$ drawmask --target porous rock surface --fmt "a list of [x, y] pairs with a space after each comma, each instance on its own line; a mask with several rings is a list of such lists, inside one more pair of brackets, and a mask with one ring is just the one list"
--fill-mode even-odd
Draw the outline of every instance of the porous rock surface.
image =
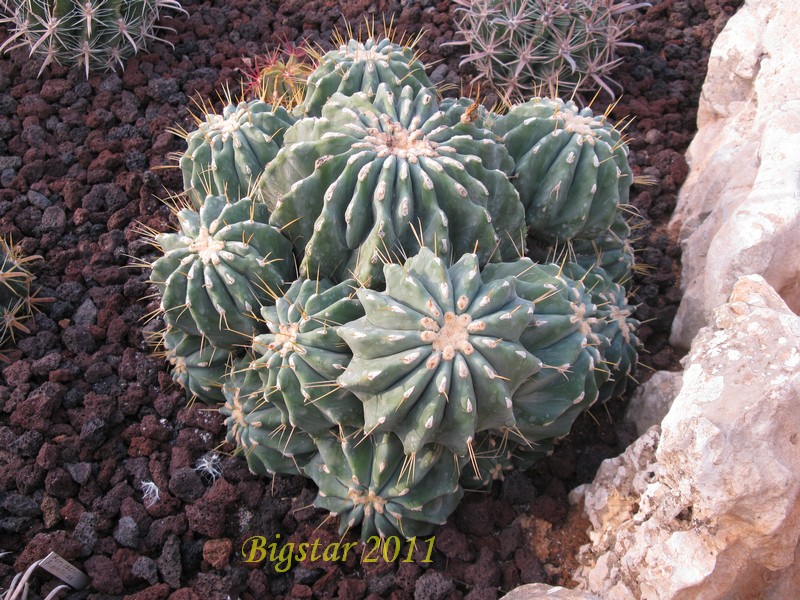
[[581, 565], [575, 577], [580, 587], [609, 600], [684, 600], [738, 598], [786, 599], [800, 597], [800, 410], [800, 319], [761, 276], [740, 277], [728, 301], [714, 312], [714, 323], [700, 331], [686, 360], [681, 390], [660, 427], [654, 426], [620, 456], [604, 462], [593, 484], [575, 489], [571, 499], [584, 502], [585, 511], [592, 524], [591, 543], [581, 550]]
[[698, 111], [698, 132], [686, 154], [691, 170], [681, 192], [670, 227], [681, 239], [684, 295], [672, 329], [671, 343], [686, 349], [699, 329], [710, 322], [712, 311], [725, 300], [738, 277], [755, 273], [763, 275], [796, 313], [800, 308], [800, 155], [800, 55], [796, 47], [796, 33], [800, 27], [800, 3], [781, 0], [748, 0], [736, 15], [731, 18], [713, 46]]

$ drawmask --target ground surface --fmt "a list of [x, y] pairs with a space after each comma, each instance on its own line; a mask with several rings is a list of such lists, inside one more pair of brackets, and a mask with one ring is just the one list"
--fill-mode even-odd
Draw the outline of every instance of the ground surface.
[[[302, 541], [336, 541], [335, 525], [311, 508], [314, 487], [302, 478], [281, 477], [272, 482], [251, 477], [240, 458], [222, 459], [223, 476], [213, 483], [190, 468], [224, 439], [222, 421], [217, 413], [186, 407], [182, 391], [174, 388], [161, 360], [151, 355], [142, 335], [143, 318], [149, 310], [147, 272], [126, 266], [131, 259], [153, 256], [134, 225], [137, 221], [162, 232], [169, 228], [170, 212], [156, 199], [181, 188], [177, 170], [160, 169], [183, 143], [165, 130], [177, 123], [190, 128], [191, 98], [215, 96], [225, 82], [238, 89], [242, 57], [262, 53], [266, 45], [304, 37], [327, 46], [332, 28], [346, 18], [356, 23], [366, 14], [393, 15], [400, 30], [426, 32], [420, 43], [436, 80], [460, 85], [459, 48], [441, 44], [454, 38], [450, 2], [292, 0], [184, 2], [190, 15], [162, 22], [178, 31], [167, 36], [176, 49], [156, 43], [151, 52], [129, 61], [123, 74], [85, 77], [76, 69], [52, 68], [37, 80], [38, 65], [20, 50], [0, 60], [0, 202], [0, 232], [21, 243], [26, 253], [45, 257], [35, 268], [44, 295], [56, 298], [37, 317], [0, 377], [0, 548], [10, 552], [0, 560], [0, 585], [52, 549], [90, 573], [95, 592], [73, 593], [70, 598], [263, 598], [494, 598], [520, 584], [541, 581], [568, 585], [575, 549], [585, 541], [585, 524], [565, 500], [569, 489], [592, 478], [601, 460], [618, 453], [630, 440], [630, 432], [616, 425], [623, 403], [595, 409], [547, 461], [525, 475], [514, 473], [488, 493], [468, 495], [449, 523], [437, 532], [431, 561], [365, 565], [356, 562], [304, 564], [277, 575], [269, 563], [247, 567], [238, 552], [250, 534]], [[695, 130], [696, 108], [711, 42], [742, 0], [663, 0], [640, 17], [630, 37], [644, 49], [629, 52], [615, 75], [626, 91], [612, 115], [636, 117], [628, 131], [635, 172], [657, 178], [657, 186], [634, 189], [633, 203], [649, 223], [639, 230], [639, 259], [649, 270], [636, 278], [636, 296], [646, 350], [641, 362], [654, 369], [677, 368], [677, 357], [666, 341], [678, 301], [679, 248], [664, 232], [687, 168], [682, 155]], [[162, 490], [158, 503], [144, 502], [141, 481], [153, 481]], [[54, 583], [42, 576], [33, 587], [48, 590]]]

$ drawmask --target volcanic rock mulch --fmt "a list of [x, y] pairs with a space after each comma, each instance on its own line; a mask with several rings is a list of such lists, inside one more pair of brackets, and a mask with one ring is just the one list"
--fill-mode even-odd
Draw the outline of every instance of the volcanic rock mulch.
[[[174, 220], [159, 198], [180, 190], [180, 176], [167, 157], [183, 143], [166, 130], [178, 123], [190, 129], [193, 98], [215, 98], [225, 83], [238, 90], [242, 60], [286, 40], [308, 39], [328, 47], [332, 28], [370, 16], [393, 15], [399, 31], [426, 31], [420, 42], [434, 82], [462, 86], [458, 47], [441, 45], [453, 39], [453, 6], [447, 1], [224, 0], [212, 3], [184, 2], [189, 15], [161, 21], [177, 31], [148, 53], [130, 60], [123, 74], [97, 74], [87, 80], [77, 69], [50, 68], [37, 80], [38, 65], [21, 50], [0, 60], [0, 232], [21, 244], [25, 252], [45, 257], [35, 268], [44, 295], [55, 298], [30, 325], [31, 334], [19, 340], [0, 381], [0, 548], [9, 552], [0, 559], [0, 582], [7, 586], [12, 576], [52, 550], [90, 573], [92, 590], [69, 594], [68, 598], [206, 599], [241, 598], [338, 598], [492, 599], [520, 584], [539, 581], [569, 585], [575, 550], [586, 540], [586, 524], [565, 500], [569, 489], [592, 478], [601, 460], [621, 452], [632, 433], [618, 425], [622, 402], [593, 409], [547, 461], [526, 474], [512, 473], [489, 492], [468, 494], [447, 525], [437, 531], [430, 564], [417, 552], [413, 562], [361, 564], [353, 554], [344, 562], [300, 564], [285, 574], [276, 573], [271, 562], [245, 566], [239, 549], [252, 534], [298, 542], [337, 541], [336, 525], [311, 507], [314, 485], [299, 477], [279, 477], [272, 481], [251, 477], [241, 459], [224, 456], [217, 480], [193, 470], [196, 461], [221, 444], [225, 429], [218, 413], [187, 405], [182, 391], [173, 385], [162, 360], [151, 354], [142, 333], [159, 328], [158, 320], [145, 324], [145, 316], [156, 307], [146, 271], [128, 264], [154, 257], [136, 222], [164, 232]], [[641, 371], [676, 367], [678, 357], [667, 343], [669, 327], [679, 301], [679, 247], [664, 228], [688, 169], [682, 155], [695, 130], [696, 108], [711, 42], [742, 0], [656, 0], [630, 34], [644, 49], [628, 53], [615, 75], [626, 91], [611, 116], [636, 118], [628, 129], [634, 172], [655, 177], [656, 186], [634, 188], [633, 201], [643, 220], [636, 246], [645, 271], [637, 275], [635, 295], [646, 350]], [[152, 481], [160, 491], [158, 502], [143, 498], [142, 483]], [[33, 587], [45, 594], [56, 582], [41, 575]]]

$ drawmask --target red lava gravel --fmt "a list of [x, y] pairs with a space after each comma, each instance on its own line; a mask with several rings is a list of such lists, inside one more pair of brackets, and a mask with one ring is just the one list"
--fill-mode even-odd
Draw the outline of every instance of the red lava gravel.
[[[249, 536], [328, 545], [339, 540], [334, 523], [312, 507], [315, 487], [304, 478], [281, 476], [272, 481], [252, 477], [241, 459], [222, 455], [219, 478], [194, 470], [195, 462], [220, 445], [225, 432], [219, 413], [187, 404], [183, 392], [174, 386], [161, 359], [151, 355], [143, 334], [159, 327], [159, 319], [146, 324], [145, 316], [156, 307], [146, 270], [129, 265], [155, 256], [136, 223], [166, 232], [174, 220], [159, 198], [180, 190], [182, 178], [167, 155], [182, 149], [183, 141], [166, 131], [177, 124], [191, 129], [193, 99], [216, 97], [226, 83], [239, 90], [242, 57], [260, 54], [284, 40], [308, 39], [329, 48], [332, 28], [370, 16], [393, 15], [399, 31], [426, 31], [420, 42], [434, 82], [459, 85], [470, 73], [458, 69], [460, 47], [441, 45], [453, 39], [453, 5], [448, 1], [231, 0], [200, 3], [190, 0], [183, 3], [189, 15], [161, 21], [178, 32], [165, 36], [176, 48], [160, 43], [128, 62], [123, 74], [92, 74], [88, 81], [78, 68], [51, 67], [37, 80], [39, 65], [19, 49], [0, 60], [0, 233], [20, 243], [25, 253], [44, 256], [34, 267], [43, 295], [53, 297], [14, 349], [0, 379], [0, 545], [8, 553], [0, 559], [0, 588], [8, 585], [13, 575], [53, 550], [89, 574], [92, 585], [65, 598], [158, 600], [296, 598], [493, 599], [520, 584], [536, 582], [570, 585], [576, 548], [587, 541], [585, 521], [566, 502], [569, 489], [592, 478], [601, 460], [620, 453], [633, 434], [618, 423], [625, 402], [614, 402], [581, 418], [553, 456], [527, 473], [511, 473], [490, 492], [469, 494], [447, 524], [436, 532], [432, 548], [422, 541], [408, 563], [405, 545], [397, 562], [362, 564], [360, 547], [343, 561], [305, 561], [280, 574], [271, 560], [245, 565], [240, 549]], [[644, 48], [630, 51], [614, 75], [626, 92], [611, 115], [636, 117], [628, 131], [635, 173], [657, 178], [656, 186], [635, 188], [632, 201], [646, 222], [636, 246], [648, 272], [637, 276], [634, 296], [646, 349], [641, 362], [654, 369], [677, 368], [677, 356], [666, 340], [679, 299], [679, 247], [664, 228], [688, 169], [682, 155], [695, 131], [696, 108], [712, 41], [742, 0], [653, 0], [654, 5], [639, 17], [630, 37]], [[42, 573], [34, 577], [32, 599], [44, 596], [57, 582]], [[9, 35], [0, 25], [0, 43]]]

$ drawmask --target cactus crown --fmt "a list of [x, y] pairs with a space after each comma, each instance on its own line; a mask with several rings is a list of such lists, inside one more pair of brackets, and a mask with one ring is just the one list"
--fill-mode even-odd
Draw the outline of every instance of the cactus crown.
[[178, 0], [88, 0], [81, 2], [74, 0], [8, 0], [3, 7], [11, 14], [0, 21], [11, 24], [14, 30], [8, 40], [0, 47], [0, 51], [29, 46], [31, 55], [36, 54], [44, 58], [39, 74], [51, 63], [70, 65], [76, 64], [83, 67], [87, 78], [91, 69], [110, 70], [124, 66], [125, 59], [145, 48], [150, 41], [162, 41], [157, 34], [158, 29], [168, 29], [156, 25], [162, 10], [169, 9], [185, 13]]

